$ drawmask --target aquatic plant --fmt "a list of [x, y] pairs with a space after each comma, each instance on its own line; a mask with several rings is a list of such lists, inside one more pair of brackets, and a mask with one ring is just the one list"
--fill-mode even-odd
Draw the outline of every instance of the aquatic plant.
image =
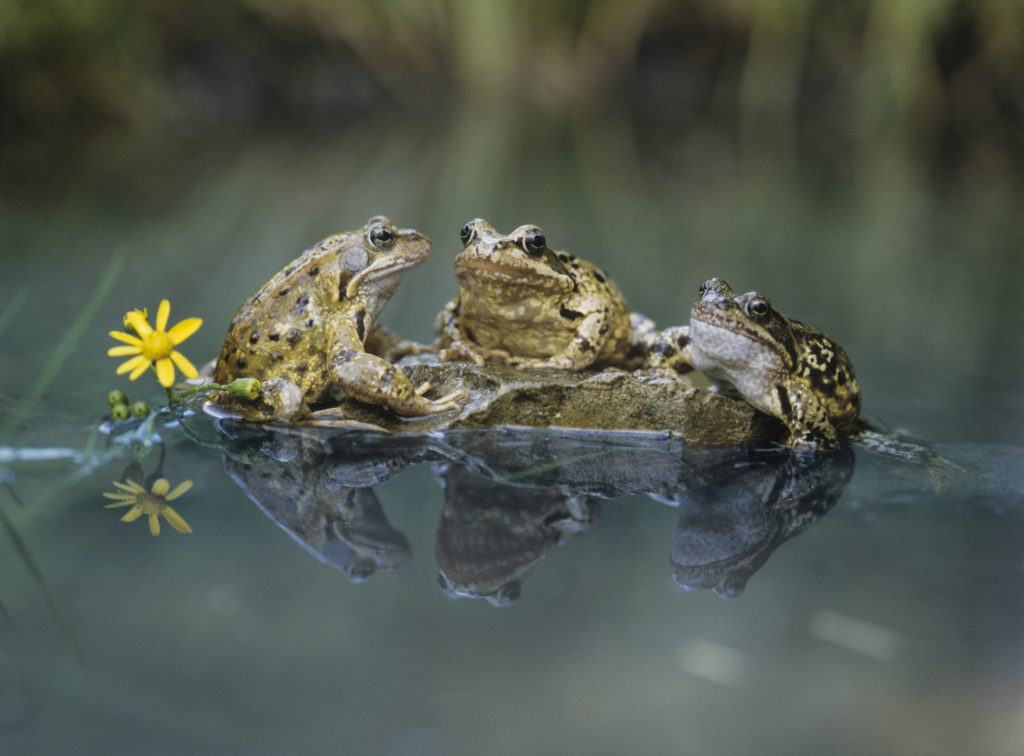
[[134, 381], [152, 365], [159, 383], [169, 389], [174, 383], [175, 366], [188, 378], [196, 378], [198, 374], [193, 364], [183, 355], [174, 348], [195, 333], [203, 325], [200, 318], [188, 318], [176, 324], [170, 330], [166, 330], [170, 309], [169, 301], [164, 298], [159, 305], [154, 328], [148, 324], [147, 310], [132, 310], [124, 316], [125, 327], [134, 331], [137, 335], [116, 331], [109, 332], [110, 337], [126, 343], [109, 349], [107, 355], [114, 357], [134, 355], [115, 370], [118, 375], [130, 372], [129, 379]]
[[159, 478], [154, 482], [149, 492], [142, 485], [132, 480], [122, 482], [114, 481], [113, 485], [118, 488], [119, 492], [103, 492], [104, 497], [117, 500], [104, 508], [115, 508], [125, 506], [131, 506], [130, 510], [120, 519], [125, 522], [132, 522], [144, 514], [148, 515], [150, 532], [154, 537], [160, 534], [159, 516], [163, 516], [172, 527], [183, 533], [191, 533], [191, 528], [187, 523], [168, 503], [188, 491], [193, 485], [193, 480], [186, 480], [171, 490], [169, 482], [166, 478]]

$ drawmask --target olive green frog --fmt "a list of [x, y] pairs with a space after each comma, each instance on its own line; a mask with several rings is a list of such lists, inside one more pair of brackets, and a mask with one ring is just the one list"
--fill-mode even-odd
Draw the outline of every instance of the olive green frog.
[[485, 220], [477, 219], [465, 224], [460, 235], [464, 247], [454, 262], [460, 292], [437, 317], [441, 360], [470, 360], [480, 366], [491, 357], [525, 369], [577, 371], [593, 367], [637, 367], [643, 362], [644, 338], [652, 334], [654, 325], [641, 316], [631, 314], [625, 300], [615, 284], [597, 267], [573, 255], [551, 249], [541, 228], [527, 224], [504, 236]]
[[214, 381], [223, 384], [240, 377], [254, 377], [262, 382], [262, 395], [258, 403], [226, 402], [250, 420], [284, 419], [293, 420], [309, 417], [312, 408], [330, 402], [336, 386], [358, 402], [387, 406], [401, 416], [421, 416], [456, 409], [467, 393], [458, 391], [433, 401], [423, 396], [429, 385], [415, 388], [399, 368], [367, 349], [367, 342], [377, 318], [397, 288], [406, 270], [426, 260], [432, 248], [428, 238], [414, 230], [397, 229], [386, 217], [372, 217], [362, 229], [332, 235], [302, 253], [244, 303], [233, 318], [214, 367]]
[[714, 277], [701, 285], [699, 301], [692, 307], [689, 327], [668, 328], [659, 335], [651, 349], [646, 366], [656, 369], [698, 370], [714, 380], [730, 383], [749, 404], [782, 420], [789, 432], [787, 443], [792, 446], [822, 449], [834, 449], [839, 439], [861, 435], [869, 426], [860, 418], [861, 394], [849, 357], [838, 344], [815, 327], [781, 316], [764, 296], [754, 291], [738, 295], [725, 282]]

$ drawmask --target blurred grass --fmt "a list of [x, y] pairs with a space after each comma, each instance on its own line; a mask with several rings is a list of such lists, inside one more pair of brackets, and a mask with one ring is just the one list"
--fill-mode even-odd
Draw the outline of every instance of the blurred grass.
[[144, 0], [5, 0], [0, 8], [0, 133], [78, 132], [102, 123], [169, 124], [188, 129], [297, 122], [333, 125], [377, 104], [399, 101], [422, 108], [446, 101], [475, 103], [506, 110], [526, 107], [546, 112], [596, 112], [642, 101], [671, 120], [690, 120], [718, 112], [735, 119], [740, 135], [794, 149], [807, 129], [837, 131], [863, 141], [880, 128], [895, 128], [943, 149], [969, 140], [999, 155], [1021, 146], [1021, 121], [1024, 110], [1024, 0], [876, 0], [843, 4], [829, 0], [561, 0], [225, 0], [215, 3]]

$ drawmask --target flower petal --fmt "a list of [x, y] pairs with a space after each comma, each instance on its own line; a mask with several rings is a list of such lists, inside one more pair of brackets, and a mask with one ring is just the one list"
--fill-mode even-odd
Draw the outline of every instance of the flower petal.
[[174, 370], [173, 365], [170, 359], [165, 358], [156, 361], [156, 372], [159, 383], [166, 388], [170, 388], [174, 382]]
[[102, 495], [106, 498], [121, 501], [131, 501], [135, 499], [136, 495], [132, 493], [118, 492], [103, 492]]
[[196, 378], [198, 373], [194, 365], [183, 355], [175, 350], [170, 353], [170, 358], [183, 374], [188, 378]]
[[181, 496], [191, 488], [193, 484], [193, 480], [185, 480], [168, 493], [164, 495], [165, 501], [171, 501]]
[[116, 370], [116, 374], [120, 375], [136, 369], [141, 365], [145, 368], [149, 364], [149, 360], [141, 354], [121, 364]]
[[166, 478], [159, 478], [152, 484], [151, 492], [156, 495], [162, 497], [166, 494], [170, 487], [169, 482]]
[[126, 522], [131, 522], [137, 519], [141, 516], [143, 512], [140, 506], [136, 505], [133, 509], [129, 510], [121, 519], [121, 521]]
[[143, 373], [147, 370], [152, 363], [150, 360], [140, 355], [142, 362], [136, 366], [129, 376], [130, 380], [135, 380]]
[[161, 332], [165, 332], [169, 316], [170, 306], [168, 299], [163, 299], [159, 305], [155, 323], [155, 330]]
[[134, 329], [141, 338], [153, 332], [153, 329], [149, 326], [145, 310], [141, 311], [135, 310], [124, 315], [125, 326]]
[[194, 317], [183, 320], [177, 324], [168, 331], [168, 335], [173, 343], [177, 345], [184, 341], [196, 332], [201, 326], [203, 321], [199, 318]]
[[168, 523], [178, 531], [184, 533], [188, 533], [192, 532], [190, 527], [184, 519], [170, 507], [166, 505], [163, 509], [162, 513]]
[[141, 348], [142, 341], [139, 337], [126, 333], [115, 331], [110, 331], [108, 335], [113, 338]]
[[108, 350], [107, 355], [113, 357], [140, 354], [141, 352], [141, 347], [133, 345], [122, 345], [113, 347]]
[[133, 505], [135, 503], [134, 500], [126, 500], [104, 505], [103, 508], [115, 508]]
[[159, 518], [156, 513], [151, 513], [149, 516], [149, 528], [152, 536], [158, 536], [160, 532], [160, 527]]

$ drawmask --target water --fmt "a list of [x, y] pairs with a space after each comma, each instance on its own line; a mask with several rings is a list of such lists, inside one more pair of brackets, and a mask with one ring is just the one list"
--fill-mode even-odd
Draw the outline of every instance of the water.
[[[1021, 250], [1020, 183], [985, 171], [953, 185], [935, 181], [928, 167], [883, 145], [867, 146], [836, 174], [807, 168], [782, 150], [695, 150], [693, 135], [651, 140], [624, 117], [551, 124], [466, 112], [448, 122], [403, 124], [372, 116], [339, 134], [261, 135], [241, 141], [116, 140], [64, 157], [0, 206], [3, 301], [26, 296], [3, 340], [0, 403], [7, 415], [42, 370], [53, 347], [88, 300], [115, 250], [127, 255], [118, 282], [40, 400], [6, 444], [25, 449], [86, 449], [112, 387], [159, 405], [161, 392], [147, 377], [129, 385], [105, 352], [125, 310], [171, 300], [171, 322], [200, 315], [205, 326], [181, 348], [197, 363], [214, 355], [237, 305], [289, 259], [318, 239], [382, 212], [431, 236], [434, 257], [409, 274], [382, 320], [409, 337], [429, 340], [433, 316], [455, 291], [449, 270], [462, 223], [480, 215], [504, 231], [530, 221], [543, 226], [551, 243], [593, 260], [613, 276], [632, 304], [664, 325], [682, 322], [702, 280], [717, 274], [739, 290], [761, 289], [781, 311], [818, 325], [843, 344], [858, 370], [869, 418], [883, 428], [904, 429], [981, 478], [905, 465], [854, 446], [813, 466], [776, 450], [687, 451], [665, 439], [548, 435], [494, 439], [466, 434], [395, 448], [362, 438], [331, 466], [321, 441], [259, 443], [240, 463], [235, 431], [198, 416], [187, 421], [207, 446], [173, 426], [159, 429], [164, 449], [139, 450], [141, 473], [196, 484], [173, 505], [194, 531], [150, 536], [144, 519], [125, 525], [102, 497], [132, 461], [118, 445], [92, 469], [65, 459], [4, 464], [0, 509], [20, 537], [0, 536], [0, 742], [9, 752], [758, 753], [1017, 753], [1024, 738], [1024, 527]], [[290, 520], [268, 507], [246, 470], [277, 469], [277, 491], [318, 491], [341, 507]], [[322, 521], [333, 516], [348, 539], [323, 541]], [[298, 544], [286, 527], [321, 540]]]

